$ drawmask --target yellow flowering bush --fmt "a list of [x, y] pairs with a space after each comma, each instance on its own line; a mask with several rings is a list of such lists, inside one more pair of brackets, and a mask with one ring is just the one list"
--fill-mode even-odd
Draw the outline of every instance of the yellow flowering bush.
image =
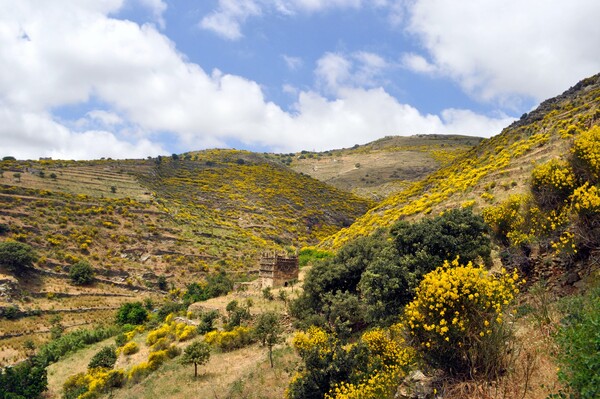
[[117, 349], [118, 353], [121, 353], [126, 356], [136, 353], [139, 351], [139, 347], [137, 343], [135, 342], [128, 342], [122, 347]]
[[597, 125], [584, 132], [583, 132], [574, 140], [572, 149], [573, 157], [573, 163], [575, 170], [581, 174], [584, 179], [589, 180], [595, 183], [600, 181], [600, 126]]
[[137, 382], [141, 381], [145, 377], [151, 373], [153, 368], [149, 362], [143, 362], [133, 366], [129, 371], [127, 375], [128, 381]]
[[292, 345], [301, 356], [305, 354], [309, 351], [315, 348], [324, 356], [332, 350], [332, 346], [336, 344], [337, 340], [329, 335], [322, 329], [312, 325], [306, 332], [300, 331], [293, 338]]
[[410, 332], [410, 338], [421, 355], [433, 365], [442, 368], [452, 374], [477, 373], [488, 375], [500, 369], [505, 348], [505, 335], [504, 320], [506, 316], [506, 310], [518, 292], [519, 278], [516, 272], [508, 273], [503, 270], [497, 277], [480, 267], [459, 264], [458, 259], [445, 264], [425, 276], [416, 291], [416, 299], [405, 308], [404, 321]]
[[146, 344], [150, 346], [156, 345], [159, 341], [168, 343], [175, 340], [180, 341], [184, 341], [192, 338], [197, 335], [197, 329], [193, 326], [187, 325], [186, 323], [173, 321], [173, 315], [169, 314], [165, 319], [165, 322], [158, 328], [149, 333], [146, 339]]
[[252, 327], [239, 326], [230, 331], [212, 331], [207, 333], [204, 338], [204, 341], [209, 344], [217, 347], [223, 351], [229, 351], [241, 348], [250, 344], [255, 340]]
[[81, 399], [91, 399], [100, 397], [104, 393], [108, 392], [111, 388], [120, 387], [124, 380], [124, 372], [121, 370], [116, 370], [101, 368], [93, 368], [84, 373], [78, 373], [68, 378], [63, 385], [63, 391], [65, 397]]
[[586, 182], [584, 185], [576, 189], [571, 196], [570, 199], [572, 207], [578, 215], [585, 217], [592, 217], [598, 215], [600, 212], [600, 191], [597, 186], [593, 186]]
[[403, 327], [399, 325], [394, 325], [389, 330], [375, 329], [363, 334], [359, 343], [365, 345], [368, 350], [368, 364], [366, 373], [357, 373], [359, 377], [358, 382], [353, 383], [345, 381], [336, 385], [329, 393], [325, 395], [325, 399], [375, 399], [392, 398], [401, 380], [405, 375], [408, 366], [412, 364], [415, 358], [414, 350], [406, 344], [400, 333]]
[[563, 204], [576, 186], [576, 176], [566, 161], [558, 160], [553, 160], [537, 167], [532, 171], [531, 180], [531, 189], [539, 205], [545, 208], [555, 208]]
[[415, 358], [414, 350], [407, 345], [401, 335], [401, 326], [395, 325], [388, 329], [375, 329], [364, 333], [356, 343], [345, 345], [333, 334], [329, 334], [319, 327], [312, 326], [305, 332], [300, 332], [295, 335], [292, 344], [304, 362], [304, 366], [296, 373], [286, 391], [286, 398], [297, 399], [311, 397], [323, 397], [327, 399], [344, 399], [355, 398], [370, 399], [392, 397], [400, 379], [404, 376], [408, 366], [412, 364]]

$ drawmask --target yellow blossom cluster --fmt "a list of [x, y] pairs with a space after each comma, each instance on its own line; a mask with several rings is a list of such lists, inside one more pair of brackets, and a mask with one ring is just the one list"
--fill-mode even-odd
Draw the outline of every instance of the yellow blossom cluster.
[[566, 161], [560, 160], [553, 160], [536, 167], [532, 172], [532, 178], [531, 182], [532, 190], [538, 197], [538, 201], [547, 201], [552, 205], [562, 202], [566, 199], [576, 186], [577, 180], [575, 174]]
[[503, 270], [497, 277], [480, 267], [470, 264], [460, 265], [458, 259], [451, 262], [446, 261], [444, 265], [425, 276], [416, 291], [416, 299], [405, 308], [404, 318], [412, 339], [419, 351], [436, 361], [447, 359], [461, 360], [465, 358], [502, 325], [507, 307], [513, 300], [521, 282], [516, 271], [509, 273]]
[[146, 344], [150, 346], [155, 345], [161, 338], [166, 338], [170, 341], [184, 341], [194, 337], [197, 333], [197, 329], [195, 327], [182, 322], [177, 322], [173, 321], [173, 315], [169, 314], [165, 320], [164, 324], [149, 333], [146, 339]]
[[123, 370], [114, 370], [103, 368], [94, 368], [87, 371], [87, 373], [78, 373], [68, 378], [63, 385], [65, 392], [70, 391], [77, 391], [81, 392], [77, 397], [77, 399], [91, 399], [100, 397], [104, 393], [108, 392], [109, 389], [120, 386], [124, 379], [124, 374]]
[[373, 373], [366, 375], [359, 383], [352, 383], [344, 382], [334, 387], [329, 393], [325, 395], [325, 399], [375, 399], [391, 397], [395, 391], [401, 378], [405, 375], [406, 369], [415, 360], [415, 354], [413, 349], [407, 345], [401, 337], [400, 331], [403, 327], [398, 324], [387, 330], [375, 329], [362, 334], [361, 341], [369, 348], [369, 368], [374, 370]]
[[330, 353], [336, 341], [333, 337], [329, 336], [323, 329], [312, 325], [306, 332], [298, 332], [293, 338], [292, 342], [293, 346], [301, 356], [314, 348], [318, 348], [318, 352], [323, 359], [326, 354]]
[[587, 171], [596, 182], [600, 180], [600, 126], [596, 125], [586, 131], [581, 133], [573, 142], [572, 152], [574, 156], [575, 163], [586, 169]]
[[578, 214], [589, 215], [594, 215], [600, 213], [600, 191], [597, 186], [593, 186], [586, 182], [586, 183], [574, 191], [570, 198], [571, 206]]
[[230, 331], [212, 331], [207, 333], [204, 338], [205, 342], [218, 348], [223, 351], [229, 351], [241, 348], [254, 342], [253, 332], [252, 328], [244, 326], [239, 326]]

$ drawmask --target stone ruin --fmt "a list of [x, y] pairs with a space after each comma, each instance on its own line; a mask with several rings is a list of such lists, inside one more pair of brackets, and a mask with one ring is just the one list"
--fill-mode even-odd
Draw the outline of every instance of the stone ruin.
[[261, 258], [260, 263], [259, 275], [262, 287], [268, 287], [275, 288], [289, 285], [298, 279], [299, 271], [298, 257], [296, 256], [281, 255], [274, 253], [264, 253]]

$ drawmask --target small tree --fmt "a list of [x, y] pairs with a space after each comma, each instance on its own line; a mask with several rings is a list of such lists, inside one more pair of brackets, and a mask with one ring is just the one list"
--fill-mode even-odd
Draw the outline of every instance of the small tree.
[[87, 285], [91, 283], [94, 279], [94, 270], [88, 262], [84, 261], [80, 261], [71, 266], [69, 271], [69, 275], [72, 283], [75, 285]]
[[202, 365], [207, 363], [210, 358], [210, 346], [206, 342], [200, 341], [195, 341], [185, 349], [184, 354], [181, 359], [181, 364], [194, 364], [194, 378], [198, 377], [197, 376], [197, 369], [198, 365]]
[[21, 272], [26, 268], [32, 266], [37, 259], [37, 255], [31, 246], [23, 243], [7, 241], [0, 243], [0, 266], [4, 266], [9, 270], [17, 274]]
[[15, 173], [13, 173], [13, 175], [14, 179], [18, 182], [21, 182], [21, 174], [17, 172]]
[[270, 365], [272, 369], [273, 367], [272, 348], [283, 339], [281, 335], [283, 331], [280, 324], [279, 316], [273, 312], [266, 312], [259, 316], [255, 329], [255, 333], [257, 337], [261, 342], [263, 346], [267, 346], [269, 354]]
[[117, 192], [117, 187], [115, 186], [111, 186], [111, 193], [113, 193], [113, 194]]

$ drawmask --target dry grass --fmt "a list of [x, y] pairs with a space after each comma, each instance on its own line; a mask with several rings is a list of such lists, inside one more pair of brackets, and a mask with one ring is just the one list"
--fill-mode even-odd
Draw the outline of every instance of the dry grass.
[[509, 366], [505, 373], [494, 382], [477, 380], [471, 381], [443, 381], [438, 390], [444, 398], [455, 399], [470, 399], [474, 398], [487, 399], [546, 399], [549, 394], [557, 392], [559, 387], [556, 370], [556, 365], [552, 356], [556, 349], [555, 345], [545, 329], [539, 328], [530, 316], [516, 321], [515, 326], [517, 330], [516, 337], [507, 355], [509, 359]]
[[102, 347], [114, 344], [114, 338], [109, 339], [95, 344], [76, 352], [70, 355], [58, 362], [50, 365], [47, 370], [48, 374], [48, 390], [45, 397], [49, 399], [56, 399], [62, 397], [62, 387], [67, 378], [80, 372], [85, 372], [91, 359]]
[[225, 353], [213, 353], [209, 362], [199, 368], [199, 376], [195, 379], [193, 375], [193, 366], [184, 366], [178, 363], [177, 359], [172, 360], [138, 384], [127, 386], [114, 392], [112, 397], [116, 399], [121, 398], [125, 399], [202, 398], [214, 398], [218, 399], [231, 398], [281, 398], [290, 378], [289, 374], [285, 371], [294, 361], [295, 356], [291, 350], [281, 349], [275, 355], [276, 365], [274, 369], [269, 369], [266, 350], [256, 344], [236, 351]]

